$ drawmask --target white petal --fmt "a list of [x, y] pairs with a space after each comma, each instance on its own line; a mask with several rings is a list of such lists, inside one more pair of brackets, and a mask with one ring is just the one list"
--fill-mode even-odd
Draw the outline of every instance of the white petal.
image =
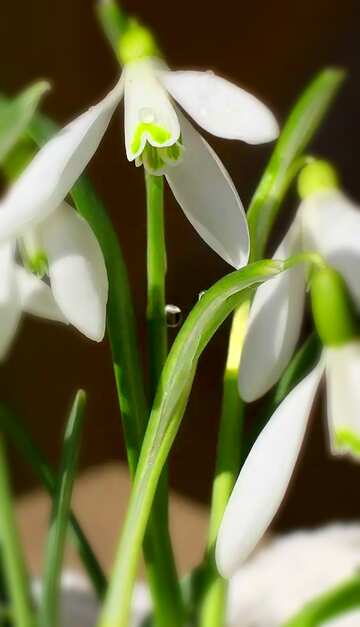
[[22, 309], [26, 312], [36, 316], [42, 317], [50, 320], [68, 323], [57, 305], [51, 290], [49, 286], [42, 280], [31, 273], [21, 266], [16, 266], [16, 276]]
[[258, 144], [274, 140], [279, 135], [279, 128], [275, 118], [269, 109], [254, 96], [230, 82], [210, 72], [188, 71], [161, 71], [160, 76], [163, 83], [173, 97], [190, 116], [205, 130], [217, 136], [230, 139], [239, 139], [251, 144]]
[[161, 147], [173, 145], [180, 137], [180, 127], [178, 119], [169, 97], [159, 81], [154, 70], [154, 63], [150, 58], [132, 63], [125, 68], [125, 139], [127, 155], [129, 161], [136, 159], [143, 151], [147, 140], [152, 146]]
[[95, 152], [107, 128], [114, 110], [122, 96], [123, 89], [121, 81], [117, 86], [99, 103], [81, 115], [55, 135], [38, 153], [23, 173], [11, 188], [2, 203], [0, 215], [0, 242], [19, 234], [33, 221], [38, 222], [59, 206], [75, 183], [85, 168]]
[[176, 166], [168, 169], [166, 177], [177, 201], [183, 210], [186, 216], [203, 239], [212, 248], [227, 262], [237, 268], [247, 264], [249, 252], [249, 238], [246, 218], [242, 204], [232, 181], [217, 155], [201, 136], [191, 125], [179, 111], [178, 113], [181, 125], [184, 148], [183, 160]]
[[19, 325], [21, 314], [21, 305], [15, 275], [14, 252], [14, 246], [10, 243], [0, 246], [0, 361], [6, 357]]
[[348, 454], [359, 460], [360, 456], [360, 341], [359, 340], [340, 346], [326, 349], [326, 369], [328, 425], [331, 449], [334, 454]]
[[250, 452], [240, 473], [229, 501], [219, 531], [216, 549], [216, 562], [220, 573], [225, 577], [233, 575], [242, 562], [247, 558], [256, 546], [271, 523], [281, 504], [289, 483], [301, 448], [313, 402], [323, 369], [323, 365], [319, 365], [296, 386], [279, 406], [259, 436]]
[[[241, 396], [245, 401], [250, 402], [262, 396], [277, 382], [292, 356], [300, 334], [304, 308], [305, 296], [305, 282], [304, 269], [301, 264], [282, 273], [260, 286], [257, 290], [251, 307], [248, 325], [239, 370], [239, 388]], [[274, 255], [274, 259], [284, 259], [299, 250], [300, 238], [299, 224], [295, 221]]]
[[67, 204], [63, 203], [42, 225], [42, 233], [44, 245], [49, 261], [49, 276], [54, 298], [67, 320], [88, 337], [99, 342], [104, 337], [108, 288], [107, 274], [103, 257], [99, 244], [88, 223]]
[[304, 247], [309, 250], [317, 250], [332, 265], [342, 274], [346, 281], [359, 310], [360, 310], [360, 282], [359, 278], [360, 256], [360, 208], [353, 203], [340, 191], [332, 190], [319, 192], [314, 194], [302, 203], [299, 210], [299, 214], [302, 218], [304, 238]]

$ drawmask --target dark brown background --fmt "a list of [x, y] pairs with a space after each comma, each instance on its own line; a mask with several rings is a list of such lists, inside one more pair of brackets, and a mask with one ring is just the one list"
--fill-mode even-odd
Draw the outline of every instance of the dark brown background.
[[[349, 80], [314, 145], [313, 151], [333, 159], [339, 167], [346, 189], [360, 200], [359, 153], [360, 134], [359, 5], [358, 0], [302, 0], [296, 3], [285, 0], [254, 0], [250, 2], [224, 0], [220, 3], [128, 0], [126, 8], [154, 28], [170, 63], [175, 67], [211, 68], [247, 87], [264, 99], [283, 121], [297, 94], [317, 70], [328, 64], [340, 64], [349, 69]], [[95, 464], [124, 455], [115, 398], [108, 346], [92, 344], [74, 331], [41, 321], [26, 319], [8, 361], [1, 369], [1, 398], [11, 402], [22, 414], [38, 440], [54, 462], [57, 458], [64, 417], [76, 387], [83, 386], [89, 391], [89, 411], [82, 458], [83, 465]], [[2, 1], [0, 27], [1, 88], [12, 93], [38, 77], [50, 78], [54, 89], [45, 102], [45, 110], [61, 123], [98, 100], [117, 79], [117, 66], [96, 22], [93, 2], [88, 0], [33, 0], [14, 3]], [[145, 229], [142, 173], [125, 161], [121, 113], [117, 113], [100, 150], [91, 164], [90, 173], [98, 192], [107, 204], [120, 238], [132, 281], [141, 342], [145, 348], [144, 310], [145, 300], [144, 266], [145, 254]], [[190, 406], [172, 457], [172, 485], [190, 497], [206, 501], [209, 496], [219, 409], [221, 375], [225, 354], [226, 336], [224, 331], [217, 335], [201, 363]], [[360, 512], [359, 496], [360, 468], [345, 461], [329, 460], [321, 421], [319, 415], [314, 421], [300, 470], [278, 524], [282, 528], [319, 522], [332, 518], [356, 517]], [[169, 194], [166, 213], [169, 258], [168, 301], [178, 304], [186, 312], [196, 300], [199, 292], [230, 269], [202, 244]], [[250, 147], [240, 143], [210, 140], [227, 165], [246, 205], [270, 152], [270, 147]], [[14, 466], [17, 489], [27, 489], [32, 483], [31, 473], [16, 456]]]

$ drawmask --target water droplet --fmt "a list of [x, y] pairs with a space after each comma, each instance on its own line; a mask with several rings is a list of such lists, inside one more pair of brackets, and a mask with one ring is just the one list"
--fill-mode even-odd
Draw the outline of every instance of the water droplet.
[[144, 123], [149, 124], [153, 123], [155, 120], [155, 114], [153, 110], [149, 107], [144, 107], [139, 110], [139, 120]]
[[205, 295], [206, 291], [207, 290], [204, 290], [200, 292], [198, 296], [198, 300], [202, 300], [200, 299]]
[[168, 304], [167, 306], [166, 304], [165, 310], [167, 326], [171, 328], [175, 328], [179, 326], [182, 320], [182, 313], [181, 309], [177, 306], [172, 304]]

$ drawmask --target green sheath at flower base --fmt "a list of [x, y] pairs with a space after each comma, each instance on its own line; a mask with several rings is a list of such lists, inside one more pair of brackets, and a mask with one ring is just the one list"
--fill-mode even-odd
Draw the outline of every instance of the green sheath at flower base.
[[337, 446], [341, 447], [345, 447], [353, 452], [359, 456], [360, 456], [360, 438], [352, 431], [348, 429], [343, 428], [336, 430], [335, 435], [335, 442]]
[[359, 329], [350, 297], [345, 283], [342, 277], [332, 268], [328, 267], [315, 270], [311, 279], [311, 300], [313, 316], [317, 331], [322, 341], [325, 346], [340, 346], [350, 341], [359, 334]]
[[338, 175], [334, 167], [328, 162], [324, 160], [314, 160], [303, 168], [298, 178], [298, 192], [301, 199], [307, 198], [316, 192], [339, 188], [339, 182]]
[[134, 19], [130, 19], [126, 30], [123, 34], [118, 45], [118, 56], [121, 64], [125, 65], [134, 61], [149, 57], [160, 57], [161, 55], [157, 44], [151, 31]]

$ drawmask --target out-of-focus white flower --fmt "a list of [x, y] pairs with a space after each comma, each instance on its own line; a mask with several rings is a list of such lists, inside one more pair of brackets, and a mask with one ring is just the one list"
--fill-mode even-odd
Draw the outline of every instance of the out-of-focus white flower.
[[254, 549], [272, 521], [280, 506], [286, 492], [302, 446], [315, 396], [323, 373], [326, 377], [328, 429], [331, 452], [336, 455], [349, 454], [358, 461], [360, 457], [360, 340], [354, 340], [337, 346], [325, 347], [319, 364], [293, 389], [276, 410], [254, 444], [243, 466], [226, 509], [218, 537], [216, 553], [217, 564], [220, 571], [226, 577], [231, 576]]
[[238, 268], [247, 263], [249, 248], [249, 239], [246, 219], [240, 199], [228, 174], [218, 157], [175, 105], [172, 97], [205, 130], [219, 137], [242, 140], [254, 144], [271, 141], [278, 136], [278, 126], [274, 117], [267, 107], [252, 95], [213, 73], [196, 71], [172, 72], [159, 60], [142, 54], [132, 40], [132, 53], [115, 88], [99, 103], [74, 120], [45, 145], [12, 188], [3, 201], [0, 216], [0, 241], [20, 234], [27, 227], [42, 220], [60, 205], [95, 152], [118, 104], [124, 96], [125, 114], [125, 141], [128, 160], [144, 165], [151, 173], [164, 174], [177, 200], [187, 217], [203, 239], [230, 264]]
[[[239, 390], [243, 399], [250, 402], [262, 396], [276, 383], [290, 360], [299, 338], [303, 318], [306, 288], [306, 274], [303, 267], [298, 265], [279, 275], [258, 288], [251, 308], [239, 371]], [[360, 209], [336, 188], [319, 190], [302, 201], [292, 224], [273, 257], [281, 260], [300, 251], [316, 251], [343, 276], [346, 282], [356, 306], [360, 312], [360, 283], [359, 278], [360, 256]]]
[[[102, 253], [96, 238], [87, 222], [64, 201], [59, 207], [39, 224], [25, 231], [16, 243], [3, 243], [0, 248], [0, 360], [5, 357], [19, 324], [22, 312], [26, 312], [49, 319], [72, 324], [86, 336], [99, 342], [104, 336], [108, 285], [106, 269]], [[15, 260], [17, 252], [29, 265], [47, 275], [48, 282], [35, 274]]]
[[[346, 524], [337, 523], [314, 529], [294, 531], [285, 535], [280, 535], [266, 539], [263, 546], [239, 570], [229, 582], [229, 595], [227, 627], [278, 627], [285, 624], [308, 603], [317, 597], [342, 584], [348, 579], [355, 576], [360, 564], [360, 526], [354, 523]], [[340, 614], [331, 621], [322, 623], [322, 627], [357, 627], [360, 623], [360, 608], [346, 613]]]

